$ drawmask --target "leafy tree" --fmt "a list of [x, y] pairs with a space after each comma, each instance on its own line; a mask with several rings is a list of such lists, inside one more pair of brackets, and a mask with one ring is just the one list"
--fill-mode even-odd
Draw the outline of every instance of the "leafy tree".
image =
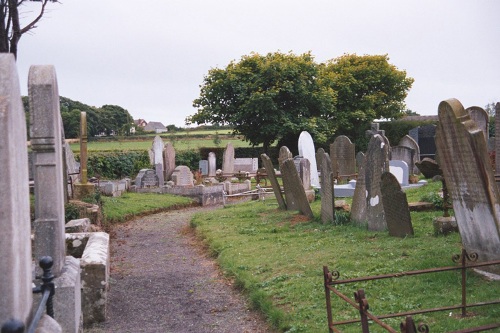
[[[0, 0], [0, 53], [13, 53], [17, 59], [18, 44], [22, 35], [35, 28], [37, 23], [41, 20], [45, 12], [46, 6], [48, 2], [59, 2], [56, 0]], [[28, 2], [40, 2], [41, 5], [37, 15], [34, 19], [23, 27], [21, 25], [19, 8]]]
[[334, 109], [335, 95], [332, 88], [318, 85], [319, 68], [309, 52], [298, 56], [290, 54], [277, 53], [269, 53], [265, 56], [255, 53], [242, 57], [239, 62], [232, 62], [224, 69], [212, 68], [205, 77], [201, 89], [200, 97], [194, 101], [193, 106], [198, 108], [197, 113], [185, 119], [187, 124], [194, 123], [200, 124], [209, 123], [220, 125], [230, 124], [235, 133], [243, 134], [252, 145], [263, 144], [265, 152], [273, 142], [287, 135], [297, 135], [303, 130], [309, 130], [313, 135], [328, 132], [332, 124], [328, 120], [332, 118]]

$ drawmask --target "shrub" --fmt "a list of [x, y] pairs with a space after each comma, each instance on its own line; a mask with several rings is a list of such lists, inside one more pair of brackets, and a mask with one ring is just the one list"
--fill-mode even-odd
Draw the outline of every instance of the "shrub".
[[[151, 167], [148, 152], [146, 151], [129, 151], [125, 152], [109, 152], [93, 153], [89, 155], [87, 163], [88, 177], [96, 177], [110, 179], [121, 179], [125, 177], [134, 178], [141, 169]], [[79, 160], [79, 155], [77, 155], [77, 160]]]

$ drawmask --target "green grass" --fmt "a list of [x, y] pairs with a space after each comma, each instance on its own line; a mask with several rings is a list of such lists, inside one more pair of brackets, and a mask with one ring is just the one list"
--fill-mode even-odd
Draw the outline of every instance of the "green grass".
[[[454, 265], [451, 256], [461, 252], [461, 239], [457, 233], [446, 236], [434, 236], [432, 218], [443, 215], [441, 211], [411, 213], [415, 236], [403, 238], [389, 237], [386, 232], [370, 232], [365, 229], [351, 225], [323, 225], [319, 221], [320, 204], [317, 200], [312, 205], [316, 218], [312, 221], [306, 221], [297, 213], [278, 210], [276, 202], [269, 199], [263, 202], [256, 201], [235, 205], [194, 217], [192, 225], [204, 240], [226, 274], [233, 277], [239, 287], [247, 293], [253, 305], [263, 311], [275, 327], [288, 332], [328, 332], [322, 269], [325, 264], [332, 270], [338, 270], [342, 279]], [[337, 287], [350, 298], [357, 289], [364, 288], [372, 313], [380, 314], [460, 304], [460, 272], [454, 271], [424, 275], [344, 285]], [[471, 309], [477, 316], [464, 319], [457, 318], [459, 310], [450, 311], [414, 316], [415, 321], [427, 323], [432, 332], [443, 332], [491, 323], [500, 316], [500, 306]], [[500, 293], [500, 283], [487, 281], [469, 272], [469, 302], [485, 301], [497, 298]], [[357, 318], [357, 311], [349, 309], [339, 298], [332, 297], [334, 321]], [[430, 191], [438, 191], [440, 183], [431, 183], [424, 188], [407, 191], [408, 197], [415, 201]], [[355, 324], [340, 327], [345, 332], [360, 332], [360, 327]], [[403, 317], [385, 321], [398, 330]], [[370, 332], [382, 332], [374, 325], [370, 325]]]
[[191, 205], [193, 204], [193, 200], [189, 198], [167, 194], [145, 193], [138, 193], [128, 192], [119, 197], [108, 197], [102, 196], [103, 206], [103, 215], [107, 224], [111, 223], [122, 222], [137, 216], [174, 209]]

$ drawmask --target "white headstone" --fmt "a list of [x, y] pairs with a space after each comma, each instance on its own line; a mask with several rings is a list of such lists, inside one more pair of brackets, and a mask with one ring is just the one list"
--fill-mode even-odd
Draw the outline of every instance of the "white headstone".
[[311, 186], [319, 188], [320, 186], [318, 171], [316, 161], [316, 152], [313, 140], [311, 136], [307, 131], [302, 131], [299, 137], [298, 144], [299, 155], [303, 157], [308, 159], [310, 163], [311, 177]]

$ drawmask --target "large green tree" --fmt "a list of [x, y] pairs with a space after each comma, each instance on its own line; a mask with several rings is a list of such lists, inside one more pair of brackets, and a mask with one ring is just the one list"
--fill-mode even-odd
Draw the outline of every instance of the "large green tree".
[[[13, 53], [17, 59], [18, 44], [22, 35], [35, 28], [37, 23], [41, 20], [45, 12], [46, 6], [48, 2], [59, 2], [56, 0], [0, 0], [0, 53]], [[40, 4], [37, 14], [29, 23], [22, 25], [20, 18], [27, 16], [20, 13], [20, 8], [29, 2], [39, 2]]]
[[253, 145], [263, 144], [265, 151], [275, 141], [287, 135], [299, 133], [303, 130], [308, 130], [314, 135], [319, 135], [330, 130], [328, 121], [333, 115], [335, 99], [335, 92], [328, 86], [320, 86], [317, 78], [320, 74], [319, 68], [310, 53], [300, 55], [277, 53], [262, 55], [254, 53], [247, 56], [243, 56], [239, 62], [232, 62], [224, 69], [215, 68], [210, 70], [204, 79], [201, 89], [200, 97], [194, 101], [193, 105], [198, 109], [197, 113], [187, 118], [185, 122], [201, 124], [208, 123], [223, 125], [228, 124], [234, 127], [235, 132], [242, 134]]

